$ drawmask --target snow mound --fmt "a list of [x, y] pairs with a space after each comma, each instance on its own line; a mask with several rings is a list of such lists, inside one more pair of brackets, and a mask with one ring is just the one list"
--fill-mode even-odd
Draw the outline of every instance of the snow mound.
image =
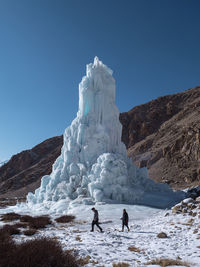
[[183, 197], [183, 193], [175, 193], [166, 185], [157, 184], [148, 178], [148, 174], [146, 168], [140, 169], [133, 165], [127, 155], [125, 146], [121, 141], [122, 126], [119, 120], [119, 111], [115, 104], [115, 81], [112, 75], [112, 71], [95, 56], [94, 63], [87, 65], [86, 74], [79, 85], [79, 108], [77, 116], [69, 127], [65, 130], [64, 137], [64, 143], [62, 149], [61, 154], [54, 163], [52, 173], [43, 177], [41, 181], [41, 186], [34, 193], [29, 193], [27, 197], [28, 205], [41, 204], [50, 207], [56, 206], [60, 210], [64, 209], [64, 205], [59, 206], [58, 203], [63, 203], [63, 201], [69, 205], [92, 204], [99, 202], [116, 203], [143, 204], [158, 207], [166, 207], [171, 206], [180, 201]]

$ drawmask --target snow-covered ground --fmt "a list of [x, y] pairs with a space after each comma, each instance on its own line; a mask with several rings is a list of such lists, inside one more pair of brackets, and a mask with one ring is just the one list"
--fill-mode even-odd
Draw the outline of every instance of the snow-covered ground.
[[[76, 216], [75, 222], [66, 224], [56, 223], [39, 232], [37, 236], [44, 235], [42, 236], [56, 237], [62, 244], [64, 249], [74, 249], [82, 257], [91, 256], [90, 263], [86, 266], [112, 266], [113, 263], [126, 262], [133, 266], [144, 266], [149, 261], [158, 258], [182, 259], [182, 261], [186, 261], [193, 266], [200, 267], [200, 218], [197, 216], [193, 217], [187, 214], [174, 214], [170, 211], [156, 209], [144, 206], [116, 204], [114, 205], [106, 204], [95, 206], [99, 213], [100, 221], [102, 222], [101, 226], [105, 232], [102, 233], [98, 232], [96, 227], [94, 232], [90, 232], [93, 213], [91, 210], [92, 206], [86, 205], [81, 205], [70, 210], [70, 213]], [[129, 219], [130, 232], [125, 231], [121, 233], [121, 221], [122, 211], [125, 207], [129, 215]], [[0, 214], [13, 211], [22, 213], [21, 208], [11, 207], [7, 209], [0, 210]], [[158, 238], [157, 234], [161, 232], [165, 232], [169, 238]], [[138, 252], [129, 250], [130, 246], [138, 249]], [[23, 237], [23, 240], [32, 237], [26, 237], [22, 235], [21, 237], [15, 236], [19, 239]], [[26, 206], [22, 211], [27, 214]], [[55, 213], [52, 217], [56, 217]], [[38, 214], [35, 211], [34, 215]], [[165, 216], [168, 212], [170, 214]]]

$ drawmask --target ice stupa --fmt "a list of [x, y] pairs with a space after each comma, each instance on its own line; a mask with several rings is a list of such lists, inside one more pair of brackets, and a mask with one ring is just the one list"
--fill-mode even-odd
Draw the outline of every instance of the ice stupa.
[[94, 63], [88, 64], [86, 70], [86, 74], [79, 85], [79, 108], [77, 116], [69, 127], [65, 130], [64, 137], [64, 142], [61, 153], [53, 165], [52, 173], [43, 177], [41, 181], [41, 185], [34, 193], [29, 193], [27, 197], [28, 204], [32, 204], [41, 203], [50, 205], [61, 200], [66, 200], [71, 204], [93, 204], [97, 202], [138, 204], [149, 205], [159, 207], [167, 207], [172, 205], [183, 197], [182, 193], [174, 192], [167, 185], [157, 184], [152, 180], [148, 178], [147, 168], [140, 169], [133, 165], [127, 154], [125, 146], [121, 141], [122, 126], [119, 120], [119, 111], [115, 104], [115, 81], [112, 75], [112, 70], [105, 65], [95, 56]]

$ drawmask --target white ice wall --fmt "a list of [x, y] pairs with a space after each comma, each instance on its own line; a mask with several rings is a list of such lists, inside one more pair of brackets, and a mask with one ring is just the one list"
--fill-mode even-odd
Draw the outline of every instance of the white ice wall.
[[79, 108], [77, 116], [69, 127], [65, 130], [64, 137], [64, 142], [61, 154], [53, 165], [53, 169], [51, 174], [42, 178], [41, 185], [35, 192], [35, 194], [29, 193], [27, 199], [29, 204], [44, 203], [56, 202], [65, 199], [74, 204], [82, 203], [91, 204], [95, 202], [128, 203], [132, 204], [137, 203], [162, 207], [168, 206], [181, 199], [182, 195], [179, 193], [175, 193], [166, 185], [157, 184], [148, 178], [147, 169], [139, 169], [133, 165], [127, 156], [125, 146], [121, 141], [121, 137], [122, 127], [119, 121], [119, 111], [115, 104], [115, 81], [112, 75], [112, 71], [95, 57], [93, 64], [87, 65], [86, 74], [79, 85]]

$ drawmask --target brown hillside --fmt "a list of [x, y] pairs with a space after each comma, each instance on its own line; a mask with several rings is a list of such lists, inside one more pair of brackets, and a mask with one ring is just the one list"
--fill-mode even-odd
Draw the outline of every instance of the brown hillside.
[[168, 183], [175, 188], [184, 188], [200, 184], [200, 86], [181, 93], [162, 97], [134, 108], [128, 112], [120, 114], [120, 120], [123, 125], [122, 141], [127, 145], [128, 155], [132, 158], [134, 163], [140, 167], [148, 167], [150, 177], [156, 181]]
[[23, 151], [15, 155], [4, 165], [0, 169], [0, 197], [24, 197], [28, 192], [33, 191], [38, 187], [39, 187], [41, 178], [43, 175], [50, 174], [52, 169], [52, 165], [57, 157], [60, 155], [61, 147], [63, 143], [63, 136], [58, 136], [46, 140], [40, 144], [29, 150]]

